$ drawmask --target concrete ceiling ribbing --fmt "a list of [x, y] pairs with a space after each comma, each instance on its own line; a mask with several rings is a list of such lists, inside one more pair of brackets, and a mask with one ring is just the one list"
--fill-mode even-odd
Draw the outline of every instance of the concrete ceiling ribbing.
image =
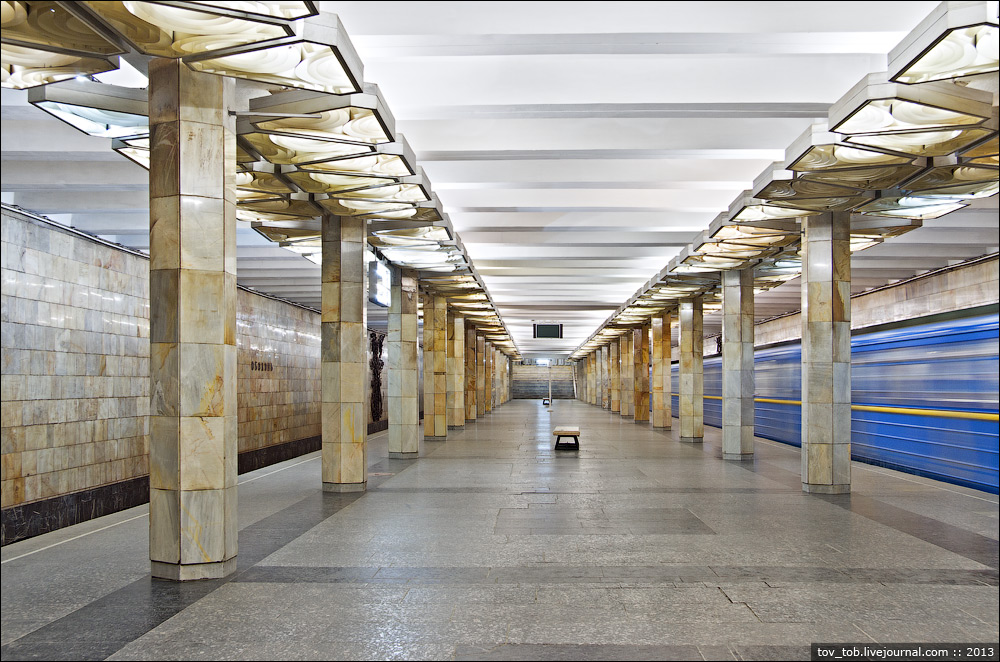
[[[522, 352], [557, 355], [573, 349], [701, 230], [816, 117], [864, 74], [881, 68], [887, 52], [938, 3], [934, 2], [740, 3], [735, 2], [579, 3], [568, 13], [564, 3], [391, 3], [335, 2], [323, 7], [339, 14], [365, 65], [365, 79], [379, 84], [403, 134], [408, 137]], [[22, 93], [3, 90], [3, 199], [130, 246], [148, 245], [148, 217], [144, 171], [111, 151], [107, 140], [85, 136], [25, 104]], [[995, 199], [855, 256], [854, 288], [868, 288], [996, 249]], [[318, 302], [318, 267], [243, 230], [238, 236], [239, 282], [311, 306]], [[758, 297], [758, 317], [798, 309], [797, 280]], [[562, 341], [531, 340], [531, 320], [558, 320], [567, 326]]]

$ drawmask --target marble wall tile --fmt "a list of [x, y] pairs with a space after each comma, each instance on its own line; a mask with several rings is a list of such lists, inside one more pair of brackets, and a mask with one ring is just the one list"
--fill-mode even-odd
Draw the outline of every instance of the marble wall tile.
[[621, 413], [621, 373], [620, 350], [620, 345], [618, 340], [614, 338], [609, 345], [610, 355], [610, 379], [611, 399], [610, 408], [613, 413]]
[[388, 315], [388, 409], [389, 453], [394, 454], [412, 454], [418, 452], [418, 417], [417, 340], [415, 332], [417, 321], [417, 287], [416, 274], [412, 271], [393, 268], [391, 288], [391, 303]]
[[[13, 287], [4, 290], [3, 363], [3, 451], [8, 472], [19, 466], [21, 474], [5, 480], [3, 507], [92, 488], [117, 480], [135, 479], [149, 472], [149, 413], [179, 416], [181, 365], [174, 343], [150, 343], [149, 303], [150, 261], [64, 232], [55, 227], [4, 209], [2, 225], [8, 236], [34, 240], [31, 264], [35, 274], [14, 270], [24, 262], [4, 260], [2, 283], [32, 283], [31, 288]], [[225, 425], [238, 427], [238, 449], [245, 452], [320, 434], [319, 319], [318, 313], [240, 290], [237, 297], [236, 347], [223, 350], [224, 371], [237, 374], [237, 384], [230, 383], [230, 400], [235, 392], [237, 411], [225, 416]], [[153, 457], [153, 479], [163, 488], [176, 488], [176, 469]], [[193, 411], [212, 410], [211, 398], [203, 404], [200, 396], [187, 403]], [[3, 245], [4, 256], [24, 254], [29, 247]], [[151, 389], [150, 354], [161, 367]], [[37, 248], [56, 245], [63, 255], [51, 254]], [[113, 278], [101, 277], [105, 270], [116, 270]], [[46, 449], [39, 465], [36, 453]], [[165, 363], [175, 367], [169, 372], [162, 369]], [[72, 260], [89, 261], [72, 267]], [[79, 282], [60, 280], [79, 277]]]
[[[321, 359], [325, 366], [322, 400], [322, 477], [324, 489], [334, 491], [363, 490], [366, 482], [367, 469], [365, 458], [368, 412], [365, 405], [369, 371], [366, 348], [368, 344], [365, 323], [363, 251], [365, 221], [355, 218], [324, 216], [322, 236], [323, 263], [322, 276], [323, 285], [322, 340]], [[334, 383], [334, 374], [338, 378], [339, 384]]]
[[475, 328], [470, 322], [466, 322], [465, 327], [465, 417], [466, 421], [475, 421], [478, 415], [478, 390], [477, 381], [478, 377], [477, 342], [477, 336]]
[[486, 342], [484, 337], [477, 334], [476, 339], [476, 395], [477, 417], [481, 417], [485, 415], [487, 411], [486, 404], [486, 361], [485, 357], [486, 347]]
[[742, 460], [753, 456], [754, 395], [754, 338], [753, 273], [752, 269], [722, 272], [723, 306], [722, 361], [723, 430], [723, 459]]
[[447, 338], [448, 348], [448, 387], [447, 391], [448, 413], [448, 427], [461, 427], [465, 425], [465, 321], [463, 315], [450, 315], [448, 321]]
[[634, 365], [633, 338], [632, 333], [623, 333], [619, 338], [619, 350], [621, 366], [621, 416], [629, 418], [634, 417], [634, 370], [629, 368]]
[[679, 409], [680, 435], [683, 440], [698, 441], [702, 439], [704, 430], [703, 411], [703, 306], [701, 297], [680, 302], [678, 314], [680, 328], [679, 343]]

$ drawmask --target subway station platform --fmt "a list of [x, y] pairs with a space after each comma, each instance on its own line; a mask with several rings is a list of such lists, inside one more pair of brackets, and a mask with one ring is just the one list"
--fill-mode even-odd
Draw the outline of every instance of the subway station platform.
[[[416, 460], [389, 460], [385, 433], [370, 438], [368, 492], [343, 495], [322, 493], [318, 452], [240, 476], [238, 572], [226, 579], [178, 584], [149, 578], [147, 507], [136, 508], [2, 547], [2, 659], [34, 659], [808, 659], [812, 642], [996, 642], [998, 638], [998, 496], [854, 462], [851, 495], [813, 496], [801, 490], [799, 448], [757, 438], [754, 461], [722, 461], [718, 429], [707, 427], [704, 444], [682, 444], [675, 431], [657, 431], [579, 401], [557, 400], [550, 414], [537, 400], [513, 400], [439, 442], [424, 442]], [[580, 451], [554, 451], [551, 428], [564, 423], [583, 428]]]

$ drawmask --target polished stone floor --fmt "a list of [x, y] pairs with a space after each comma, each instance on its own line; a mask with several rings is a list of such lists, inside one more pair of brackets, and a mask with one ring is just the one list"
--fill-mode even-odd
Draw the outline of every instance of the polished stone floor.
[[[996, 642], [998, 638], [998, 497], [855, 462], [850, 496], [809, 496], [800, 491], [799, 449], [759, 439], [754, 462], [723, 462], [717, 429], [707, 428], [705, 444], [694, 445], [577, 401], [557, 401], [551, 414], [536, 401], [512, 401], [442, 442], [427, 442], [416, 460], [388, 460], [384, 433], [371, 438], [369, 491], [359, 495], [322, 494], [317, 453], [241, 476], [239, 571], [227, 580], [179, 584], [149, 580], [146, 508], [137, 508], [2, 548], [2, 658], [15, 659], [413, 659], [509, 660], [528, 659], [809, 659], [810, 642]], [[561, 423], [582, 426], [581, 451], [555, 451], [550, 428]]]

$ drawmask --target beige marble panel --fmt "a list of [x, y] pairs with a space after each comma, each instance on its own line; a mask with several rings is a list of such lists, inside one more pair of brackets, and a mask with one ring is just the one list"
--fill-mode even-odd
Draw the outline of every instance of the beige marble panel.
[[652, 403], [652, 427], [657, 428], [668, 429], [672, 427], [672, 402], [670, 394], [671, 350], [671, 330], [672, 312], [666, 312], [652, 318], [651, 353], [652, 374], [650, 387]]
[[487, 411], [486, 406], [487, 393], [486, 388], [486, 342], [484, 337], [477, 334], [476, 341], [476, 394], [477, 416], [481, 417], [485, 415]]
[[418, 431], [419, 421], [417, 405], [417, 339], [416, 335], [417, 317], [417, 285], [415, 272], [392, 267], [391, 302], [388, 317], [388, 390], [389, 452], [393, 454], [412, 454], [418, 451]]
[[611, 411], [615, 413], [621, 413], [621, 370], [620, 347], [620, 342], [616, 339], [611, 341], [609, 346], [610, 354], [610, 367]]
[[180, 524], [180, 491], [172, 490], [151, 488], [150, 493], [149, 517], [150, 521], [149, 540], [151, 561], [172, 564], [180, 563], [181, 556], [180, 551], [181, 541]]
[[448, 388], [447, 392], [448, 412], [448, 427], [463, 427], [465, 423], [465, 318], [459, 314], [449, 315], [447, 332], [448, 354]]
[[680, 435], [682, 440], [696, 442], [702, 440], [704, 431], [703, 408], [703, 305], [700, 297], [680, 302], [678, 313], [680, 330], [679, 341], [679, 409]]
[[723, 458], [735, 460], [750, 459], [753, 455], [754, 396], [753, 299], [753, 269], [722, 271], [723, 319], [722, 348], [723, 352], [722, 381], [723, 411]]
[[634, 369], [633, 336], [631, 332], [627, 332], [619, 337], [619, 349], [621, 365], [621, 415], [626, 418], [634, 417]]
[[478, 393], [477, 380], [478, 372], [477, 367], [478, 363], [477, 356], [477, 338], [475, 327], [470, 323], [466, 321], [465, 332], [466, 343], [465, 350], [465, 421], [475, 421], [478, 413]]
[[803, 455], [802, 481], [804, 490], [828, 493], [850, 492], [850, 468], [837, 464], [845, 461], [849, 464], [850, 442], [850, 328], [851, 312], [850, 287], [849, 214], [831, 213], [805, 219], [803, 240], [802, 333], [802, 440]]
[[[228, 235], [236, 230], [225, 225], [236, 221], [225, 187], [236, 165], [224, 159], [226, 133], [235, 127], [227, 111], [235, 89], [231, 81], [209, 80], [177, 62], [156, 62], [150, 81], [151, 93], [160, 109], [167, 105], [181, 106], [183, 95], [197, 94], [199, 104], [216, 110], [205, 113], [166, 112], [173, 119], [154, 122], [150, 176], [151, 214], [164, 213], [151, 219], [151, 263], [164, 267], [151, 272], [151, 338], [160, 342], [150, 366], [150, 382], [154, 390], [152, 407], [159, 417], [169, 414], [176, 422], [175, 426], [161, 420], [151, 428], [150, 446], [161, 470], [172, 471], [176, 461], [179, 519], [170, 516], [166, 528], [153, 521], [163, 510], [151, 511], [151, 536], [164, 535], [172, 547], [177, 534], [166, 529], [180, 521], [180, 564], [223, 563], [236, 544], [226, 545], [226, 514], [222, 491], [235, 480], [236, 450], [238, 444], [235, 334], [236, 302], [235, 274], [226, 272]], [[166, 561], [151, 556], [155, 572], [161, 572]], [[161, 473], [162, 484], [170, 483]], [[112, 478], [118, 472], [112, 464]]]
[[363, 490], [366, 482], [367, 411], [364, 404], [368, 380], [366, 315], [363, 262], [365, 220], [345, 217], [324, 216], [322, 220], [323, 281], [321, 358], [323, 365], [321, 425], [322, 433], [322, 477], [324, 490], [334, 491]]
[[636, 422], [645, 422], [650, 420], [649, 368], [649, 345], [650, 327], [648, 323], [634, 330], [633, 343], [634, 372], [633, 385], [634, 392], [633, 401], [633, 417]]

